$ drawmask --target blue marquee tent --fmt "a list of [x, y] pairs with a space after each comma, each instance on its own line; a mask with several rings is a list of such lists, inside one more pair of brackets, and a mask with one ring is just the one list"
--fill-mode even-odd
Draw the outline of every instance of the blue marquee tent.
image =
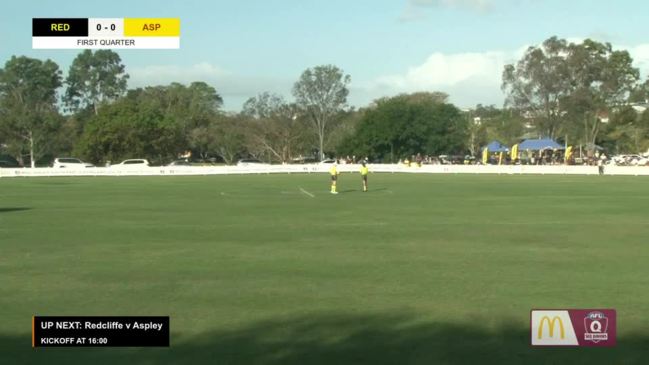
[[562, 150], [566, 148], [553, 140], [545, 138], [547, 139], [529, 139], [525, 140], [519, 144], [519, 151], [528, 150], [536, 151], [540, 150], [549, 149], [558, 149]]
[[491, 142], [486, 146], [489, 152], [508, 152], [509, 148], [498, 141], [493, 141]]

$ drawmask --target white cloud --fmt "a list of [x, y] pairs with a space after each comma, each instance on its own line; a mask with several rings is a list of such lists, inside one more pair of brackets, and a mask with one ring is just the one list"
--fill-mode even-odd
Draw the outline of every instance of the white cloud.
[[175, 65], [153, 65], [137, 68], [129, 68], [130, 80], [130, 84], [135, 87], [166, 84], [173, 82], [186, 83], [190, 83], [193, 81], [217, 81], [224, 77], [226, 77], [231, 73], [219, 67], [205, 62], [186, 67]]
[[167, 85], [173, 82], [188, 84], [194, 81], [203, 81], [216, 88], [217, 92], [223, 97], [225, 110], [239, 110], [247, 99], [265, 91], [277, 93], [286, 97], [290, 95], [293, 81], [264, 76], [248, 75], [244, 76], [229, 71], [221, 67], [205, 62], [189, 66], [167, 65], [153, 65], [142, 67], [129, 68], [129, 87], [133, 88], [157, 85]]
[[[528, 46], [524, 45], [515, 50], [457, 53], [445, 53], [437, 52], [432, 54], [420, 64], [412, 66], [400, 73], [380, 76], [363, 87], [356, 87], [357, 100], [367, 103], [378, 97], [420, 91], [442, 91], [448, 93], [452, 102], [461, 107], [470, 107], [480, 103], [502, 105], [505, 97], [501, 90], [502, 76], [503, 67], [507, 64], [514, 63], [521, 58]], [[649, 44], [641, 44], [634, 46], [613, 46], [617, 50], [624, 49], [628, 50], [634, 61], [634, 65], [639, 68], [643, 79], [649, 76]], [[582, 38], [570, 38], [571, 41], [581, 42]]]
[[[360, 107], [368, 104], [373, 100], [380, 97], [419, 91], [442, 91], [448, 93], [452, 102], [461, 107], [472, 107], [479, 103], [502, 105], [504, 96], [500, 88], [502, 71], [505, 64], [514, 63], [523, 55], [528, 46], [525, 45], [513, 50], [497, 50], [482, 52], [448, 53], [437, 52], [433, 53], [420, 63], [394, 74], [380, 75], [371, 80], [355, 80], [350, 87], [350, 104]], [[165, 65], [154, 65], [137, 68], [129, 68], [129, 87], [140, 87], [154, 85], [164, 85], [174, 82], [189, 83], [193, 81], [203, 81], [215, 87], [224, 100], [226, 110], [238, 110], [246, 99], [265, 91], [277, 93], [290, 100], [294, 79], [285, 79], [261, 75], [243, 75], [234, 73], [219, 66], [204, 62], [189, 66]], [[649, 43], [632, 46], [614, 45], [614, 49], [625, 49], [629, 51], [634, 60], [634, 65], [640, 69], [643, 80], [649, 75]], [[570, 40], [581, 42], [583, 38], [570, 38]]]
[[424, 19], [427, 9], [436, 8], [467, 9], [471, 11], [482, 12], [486, 12], [492, 9], [493, 5], [492, 0], [408, 0], [400, 17], [399, 20], [405, 22]]
[[412, 67], [402, 75], [395, 75], [380, 77], [377, 81], [379, 85], [383, 85], [398, 89], [420, 88], [425, 89], [432, 87], [443, 87], [453, 85], [476, 77], [490, 79], [499, 79], [499, 74], [498, 70], [502, 70], [506, 56], [503, 52], [486, 52], [482, 53], [461, 53], [455, 54], [433, 53], [423, 64]]
[[645, 78], [649, 77], [649, 44], [642, 44], [637, 46], [627, 47], [620, 47], [616, 49], [627, 49], [634, 61], [634, 65], [640, 69], [641, 77]]
[[432, 54], [421, 64], [413, 66], [401, 74], [381, 76], [369, 84], [366, 89], [369, 94], [378, 94], [389, 95], [419, 91], [443, 91], [449, 94], [452, 102], [464, 107], [472, 106], [478, 103], [489, 104], [502, 104], [503, 96], [500, 89], [502, 72], [505, 64], [515, 62], [523, 53], [528, 46], [524, 46], [516, 50], [510, 51], [498, 51], [476, 52], [447, 54], [438, 52]]

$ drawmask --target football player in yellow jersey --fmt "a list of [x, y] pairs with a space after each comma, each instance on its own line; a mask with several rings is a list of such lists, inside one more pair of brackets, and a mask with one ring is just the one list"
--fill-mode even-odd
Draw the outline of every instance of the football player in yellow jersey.
[[339, 173], [337, 169], [337, 161], [332, 164], [332, 165], [329, 171], [331, 176], [331, 193], [334, 194], [338, 194], [338, 191], [337, 193], [336, 188], [337, 178]]
[[367, 192], [367, 185], [368, 171], [368, 167], [366, 166], [366, 162], [362, 162], [362, 165], [360, 169], [360, 173], [362, 178], [363, 188], [363, 192]]

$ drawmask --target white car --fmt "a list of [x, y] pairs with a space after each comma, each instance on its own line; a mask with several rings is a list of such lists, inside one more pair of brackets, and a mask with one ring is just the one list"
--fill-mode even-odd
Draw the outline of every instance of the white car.
[[94, 165], [89, 163], [84, 162], [80, 159], [74, 158], [64, 157], [66, 158], [56, 158], [53, 163], [52, 167], [57, 168], [81, 168], [94, 167]]
[[640, 157], [639, 159], [635, 160], [635, 162], [634, 164], [638, 166], [647, 166], [649, 163], [649, 159], [648, 159], [644, 157]]
[[613, 156], [612, 160], [615, 165], [626, 166], [638, 166], [638, 165], [642, 166], [646, 164], [648, 160], [636, 154], [632, 154], [630, 155], [621, 155]]
[[118, 164], [109, 166], [112, 168], [123, 169], [136, 169], [144, 167], [149, 167], [149, 163], [148, 160], [144, 159], [127, 159]]
[[263, 166], [268, 165], [268, 164], [256, 159], [242, 159], [237, 162], [237, 166]]

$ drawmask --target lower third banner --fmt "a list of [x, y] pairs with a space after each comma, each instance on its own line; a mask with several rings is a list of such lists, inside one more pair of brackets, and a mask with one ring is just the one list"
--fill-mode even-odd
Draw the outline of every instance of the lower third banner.
[[92, 346], [109, 347], [113, 346], [130, 347], [168, 347], [170, 342], [169, 316], [89, 316], [34, 316], [32, 320], [32, 347], [87, 347]]

